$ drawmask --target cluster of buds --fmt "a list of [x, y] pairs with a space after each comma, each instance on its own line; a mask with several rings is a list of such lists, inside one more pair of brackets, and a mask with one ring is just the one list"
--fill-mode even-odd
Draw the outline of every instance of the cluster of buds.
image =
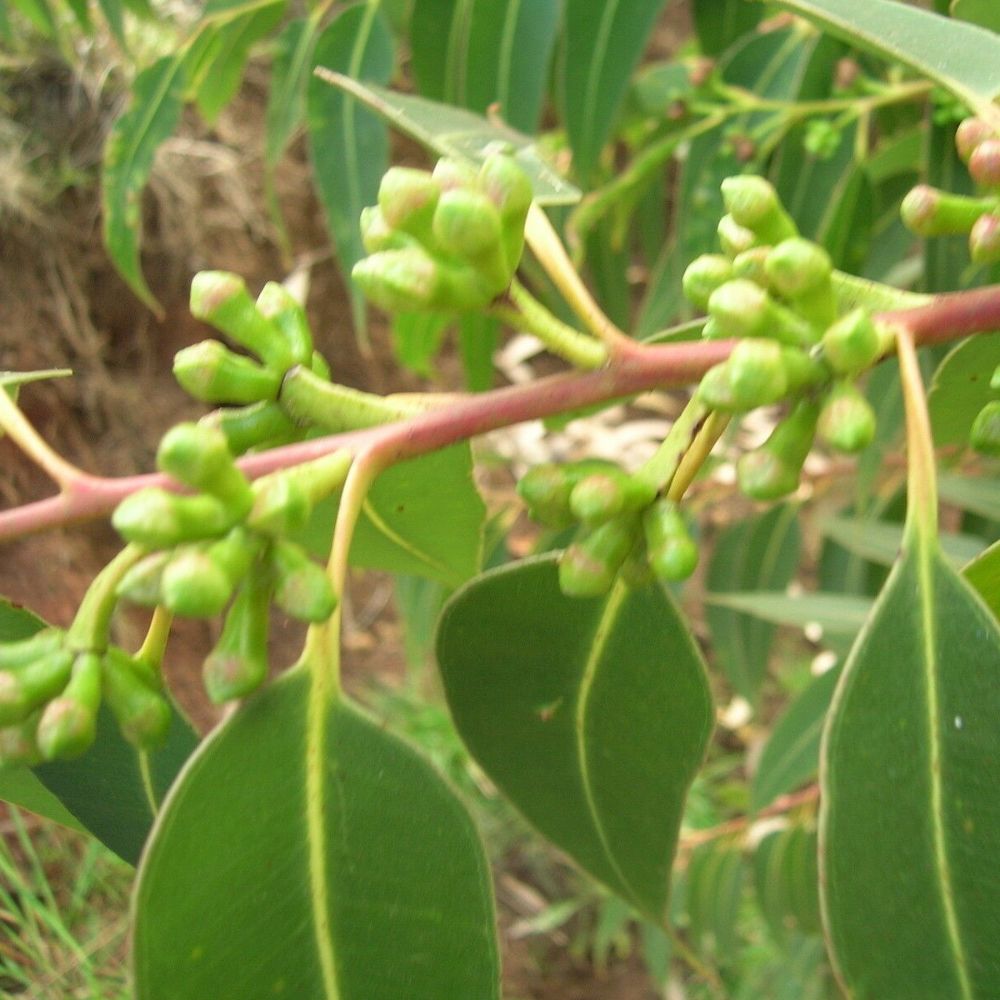
[[440, 159], [433, 172], [394, 166], [382, 177], [377, 206], [366, 208], [361, 215], [362, 240], [370, 256], [355, 265], [352, 278], [372, 302], [390, 312], [416, 310], [468, 311], [484, 308], [508, 288], [523, 252], [525, 219], [532, 199], [532, 186], [526, 174], [507, 152], [496, 152], [489, 155], [478, 170], [463, 161]]
[[217, 427], [183, 422], [170, 430], [161, 441], [157, 457], [159, 468], [196, 492], [183, 495], [152, 487], [139, 491], [120, 503], [111, 520], [124, 539], [150, 551], [121, 578], [117, 595], [143, 606], [162, 606], [179, 615], [198, 618], [215, 617], [228, 607], [220, 641], [205, 663], [205, 683], [209, 696], [217, 703], [244, 696], [265, 679], [269, 607], [272, 601], [289, 616], [310, 623], [326, 621], [337, 603], [326, 573], [288, 535], [303, 528], [317, 503], [341, 487], [351, 462], [345, 453], [337, 453], [262, 477], [251, 484], [236, 465], [224, 433]]
[[560, 588], [569, 596], [594, 597], [606, 594], [620, 572], [632, 583], [643, 583], [652, 575], [667, 583], [690, 577], [697, 563], [698, 552], [676, 503], [656, 495], [656, 488], [639, 476], [630, 475], [612, 463], [594, 459], [562, 465], [546, 464], [532, 468], [520, 481], [517, 488], [534, 519], [553, 529], [577, 528], [575, 537], [562, 553], [559, 565]]
[[258, 360], [236, 352], [220, 341], [209, 338], [177, 352], [172, 370], [180, 385], [198, 401], [223, 405], [208, 416], [202, 421], [223, 430], [232, 453], [239, 455], [252, 449], [273, 447], [303, 438], [307, 431], [286, 411], [279, 398], [282, 383], [289, 371], [300, 366], [325, 379], [330, 375], [326, 361], [314, 350], [312, 333], [304, 309], [284, 286], [275, 282], [267, 283], [254, 303], [241, 276], [227, 272], [210, 271], [197, 273], [192, 283], [190, 306], [193, 315], [215, 327], [232, 341], [254, 354]]
[[757, 176], [738, 176], [723, 181], [722, 192], [727, 211], [717, 228], [723, 254], [706, 254], [694, 260], [684, 273], [683, 290], [690, 301], [708, 314], [703, 336], [710, 339], [734, 338], [739, 341], [728, 359], [706, 372], [697, 393], [711, 409], [737, 414], [784, 401], [790, 408], [763, 446], [741, 458], [738, 468], [740, 488], [753, 499], [773, 500], [796, 490], [803, 465], [817, 433], [834, 449], [853, 454], [870, 444], [875, 432], [875, 412], [855, 385], [855, 379], [889, 349], [888, 340], [863, 308], [839, 315], [832, 279], [832, 263], [824, 248], [799, 236], [770, 182]]
[[972, 178], [982, 192], [977, 196], [964, 196], [937, 189], [928, 185], [918, 185], [907, 194], [901, 206], [902, 219], [909, 229], [923, 237], [968, 234], [970, 254], [973, 261], [980, 264], [1000, 263], [1000, 139], [989, 124], [974, 116], [961, 122], [956, 132], [956, 147]]
[[126, 740], [146, 750], [163, 743], [173, 714], [162, 690], [159, 673], [151, 664], [114, 646], [99, 650], [77, 650], [64, 630], [48, 627], [23, 640], [0, 644], [0, 764], [33, 764], [60, 759], [70, 759], [83, 753], [95, 740], [98, 712], [102, 701], [111, 709]]

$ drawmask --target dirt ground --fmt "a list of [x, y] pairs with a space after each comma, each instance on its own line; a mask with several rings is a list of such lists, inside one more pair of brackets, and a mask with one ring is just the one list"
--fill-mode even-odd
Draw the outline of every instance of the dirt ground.
[[[210, 334], [187, 313], [189, 280], [199, 268], [239, 271], [252, 289], [288, 273], [264, 206], [261, 142], [264, 76], [252, 70], [240, 95], [211, 131], [190, 117], [179, 134], [162, 148], [145, 204], [143, 270], [164, 311], [161, 319], [139, 304], [112, 268], [102, 248], [100, 211], [95, 186], [68, 190], [42, 213], [0, 212], [0, 371], [72, 367], [73, 378], [28, 387], [21, 396], [26, 415], [57, 451], [86, 470], [108, 476], [150, 470], [159, 436], [172, 422], [204, 412], [180, 391], [169, 372], [175, 351]], [[293, 241], [293, 265], [311, 261], [308, 309], [319, 345], [340, 382], [382, 392], [417, 388], [414, 378], [401, 374], [393, 359], [386, 329], [375, 320], [369, 353], [358, 348], [339, 276], [330, 255], [321, 212], [313, 197], [303, 144], [299, 142], [286, 158], [278, 178], [279, 197]], [[121, 545], [109, 525], [98, 521], [6, 544], [0, 554], [0, 593], [56, 623], [67, 624], [93, 575]], [[510, 998], [541, 1000], [651, 1000], [655, 995], [637, 958], [614, 961], [599, 975], [585, 958], [574, 958], [552, 935], [515, 940], [503, 933], [505, 990]], [[373, 677], [390, 686], [404, 676], [403, 652], [389, 582], [384, 576], [358, 574], [353, 582], [345, 646], [347, 684], [361, 685]], [[29, 113], [67, 131], [51, 140], [72, 149], [80, 164], [94, 166], [109, 112], [55, 65], [39, 80], [26, 80], [18, 99], [29, 103]], [[177, 628], [168, 653], [169, 680], [180, 702], [203, 729], [211, 726], [216, 716], [202, 695], [199, 672], [217, 625], [185, 621]], [[49, 495], [52, 485], [7, 440], [0, 440], [0, 503], [5, 507]], [[274, 653], [278, 663], [293, 659], [302, 633], [290, 623], [278, 623]], [[117, 622], [118, 639], [126, 646], [139, 644], [145, 624], [143, 615], [127, 613]], [[658, 54], [672, 47], [684, 22], [665, 22], [653, 48]], [[503, 928], [526, 915], [500, 897]], [[442, 371], [456, 370], [446, 359]]]

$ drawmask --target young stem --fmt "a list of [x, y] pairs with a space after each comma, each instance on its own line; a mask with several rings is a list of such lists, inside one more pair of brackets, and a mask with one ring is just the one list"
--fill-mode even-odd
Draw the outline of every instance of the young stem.
[[161, 669], [163, 660], [173, 621], [173, 613], [161, 605], [154, 609], [146, 635], [140, 649], [136, 652], [136, 657], [154, 667], [158, 673]]
[[901, 327], [896, 334], [897, 349], [906, 420], [908, 475], [906, 532], [915, 532], [920, 538], [936, 537], [938, 512], [936, 470], [932, 435], [924, 388], [911, 332]]
[[514, 278], [506, 297], [517, 308], [513, 309], [501, 302], [492, 306], [490, 311], [493, 315], [512, 326], [526, 330], [539, 338], [551, 352], [565, 359], [576, 367], [584, 369], [597, 369], [608, 361], [608, 350], [605, 345], [565, 324], [551, 313]]
[[655, 453], [635, 474], [635, 478], [647, 483], [659, 493], [665, 490], [671, 483], [685, 455], [695, 441], [702, 423], [710, 412], [697, 397], [692, 397], [674, 423], [664, 440]]
[[27, 456], [46, 472], [63, 489], [70, 487], [86, 474], [53, 451], [41, 437], [7, 393], [0, 387], [0, 426]]
[[630, 338], [613, 323], [601, 309], [587, 288], [573, 264], [559, 236], [542, 208], [533, 202], [525, 224], [525, 238], [528, 245], [574, 312], [594, 335], [612, 350], [622, 342], [631, 343]]
[[684, 454], [670, 483], [667, 495], [669, 499], [679, 502], [684, 496], [699, 471], [709, 456], [714, 446], [729, 425], [731, 415], [716, 411], [712, 411], [700, 427], [691, 446]]
[[118, 584], [127, 571], [146, 554], [147, 550], [135, 544], [129, 544], [109, 563], [104, 567], [90, 585], [67, 632], [67, 647], [75, 651], [103, 651], [107, 646], [109, 628], [112, 615], [118, 602], [117, 589]]

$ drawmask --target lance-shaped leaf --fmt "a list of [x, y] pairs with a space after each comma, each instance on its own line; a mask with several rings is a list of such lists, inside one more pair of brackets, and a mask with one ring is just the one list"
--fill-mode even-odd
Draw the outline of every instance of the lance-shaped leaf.
[[704, 753], [712, 723], [712, 708], [703, 663], [688, 628], [666, 593], [657, 586], [631, 591], [619, 582], [605, 598], [573, 599], [560, 593], [556, 560], [549, 556], [504, 567], [474, 580], [448, 601], [439, 626], [437, 652], [449, 705], [458, 730], [475, 758], [504, 793], [546, 837], [569, 854], [580, 866], [654, 920], [663, 920], [667, 903], [670, 873], [685, 796]]
[[[21, 767], [0, 770], [0, 798], [22, 805], [62, 824], [84, 829], [132, 865], [137, 862], [160, 802], [181, 767], [200, 740], [182, 713], [176, 712], [165, 745], [152, 752], [139, 751], [121, 736], [117, 724], [106, 709], [100, 710], [95, 745], [81, 758], [44, 764], [33, 770]], [[0, 641], [13, 641], [28, 637], [45, 625], [39, 618], [0, 599]]]
[[795, 12], [851, 44], [895, 62], [903, 63], [948, 90], [982, 115], [997, 120], [997, 110], [991, 103], [1000, 93], [995, 67], [1000, 57], [1000, 37], [973, 24], [951, 20], [917, 7], [888, 0], [866, 0], [861, 5], [854, 0], [776, 0], [776, 6]]
[[1000, 899], [995, 876], [1000, 843], [1000, 625], [966, 582], [953, 570], [932, 539], [910, 531], [903, 554], [877, 602], [872, 619], [853, 649], [836, 694], [824, 738], [821, 828], [825, 923], [839, 972], [857, 1000], [910, 1000], [917, 997], [984, 998], [994, 996], [1000, 959]]
[[281, 997], [321, 1000], [441, 1000], [446, 997], [495, 1000], [500, 991], [489, 871], [475, 827], [452, 791], [417, 753], [349, 704], [311, 691], [308, 673], [298, 668], [249, 701], [208, 739], [183, 772], [165, 806], [140, 869], [135, 908], [134, 963], [137, 1000], [210, 997], [214, 1000], [270, 1000]]
[[571, 204], [580, 199], [581, 192], [558, 174], [541, 156], [533, 139], [509, 127], [491, 122], [472, 112], [408, 94], [403, 94], [369, 83], [361, 84], [341, 74], [320, 69], [316, 72], [320, 79], [356, 97], [399, 130], [439, 155], [480, 162], [498, 145], [512, 150], [512, 155], [531, 180], [536, 201], [543, 205]]
[[[310, 154], [318, 189], [346, 285], [351, 288], [354, 325], [363, 338], [366, 332], [364, 299], [354, 289], [349, 275], [354, 264], [366, 255], [358, 225], [361, 209], [376, 202], [380, 180], [388, 165], [388, 138], [386, 126], [352, 99], [313, 76], [307, 86], [307, 124]], [[377, 4], [366, 3], [347, 8], [318, 36], [313, 53], [314, 63], [340, 71], [351, 77], [387, 82], [394, 66], [394, 47], [391, 32]]]
[[795, 932], [814, 934], [820, 931], [818, 873], [817, 866], [817, 833], [799, 824], [768, 834], [758, 845], [753, 858], [755, 885], [759, 904], [776, 938], [783, 943]]

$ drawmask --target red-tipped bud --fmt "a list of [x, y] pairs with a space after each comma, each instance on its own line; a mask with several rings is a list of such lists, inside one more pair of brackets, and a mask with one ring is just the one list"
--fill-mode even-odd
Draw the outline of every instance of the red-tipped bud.
[[173, 365], [173, 374], [182, 388], [201, 402], [241, 404], [276, 398], [282, 377], [275, 372], [265, 368], [248, 358], [231, 351], [218, 341], [205, 340], [176, 352]]
[[1000, 187], [1000, 138], [988, 138], [980, 142], [971, 154], [968, 165], [970, 174], [977, 184], [987, 187]]
[[987, 139], [996, 137], [993, 129], [986, 122], [976, 117], [971, 117], [963, 120], [959, 125], [956, 131], [955, 140], [957, 152], [964, 163], [968, 164], [973, 153], [980, 144]]
[[1000, 216], [993, 214], [983, 214], [975, 223], [970, 233], [969, 240], [970, 255], [973, 261], [980, 264], [991, 264], [1000, 262]]

